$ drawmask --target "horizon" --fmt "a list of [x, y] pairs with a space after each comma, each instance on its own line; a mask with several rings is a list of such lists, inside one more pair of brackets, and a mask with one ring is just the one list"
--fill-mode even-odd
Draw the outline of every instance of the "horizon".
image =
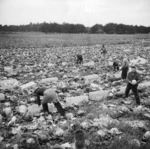
[[150, 27], [150, 10], [149, 8], [150, 4], [150, 0], [117, 0], [0, 0], [0, 25], [26, 25], [32, 22], [33, 24], [47, 22], [47, 23], [54, 22], [61, 24], [65, 22], [71, 24], [82, 24], [87, 27], [91, 27], [96, 24], [102, 24], [103, 26], [109, 23], [122, 24], [126, 25], [141, 26]]

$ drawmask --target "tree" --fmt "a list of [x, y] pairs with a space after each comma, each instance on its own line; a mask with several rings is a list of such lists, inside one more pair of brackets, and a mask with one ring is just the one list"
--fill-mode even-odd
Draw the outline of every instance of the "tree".
[[109, 34], [113, 34], [117, 32], [116, 31], [117, 24], [111, 23], [107, 24], [104, 26], [104, 32]]
[[90, 28], [85, 26], [81, 24], [71, 24], [65, 23], [61, 24], [53, 23], [49, 23], [43, 22], [45, 23], [35, 23], [37, 24], [32, 23], [25, 25], [12, 25], [6, 26], [8, 25], [0, 25], [0, 31], [9, 32], [17, 32], [21, 31], [26, 32], [35, 31], [39, 32], [38, 31], [46, 33], [99, 33], [116, 34], [127, 34], [144, 33], [150, 33], [150, 27], [141, 26], [137, 26], [121, 24], [109, 23], [104, 26], [100, 24], [96, 24]]
[[90, 30], [91, 33], [104, 33], [103, 28], [103, 26], [98, 24], [97, 24], [93, 26], [92, 26]]

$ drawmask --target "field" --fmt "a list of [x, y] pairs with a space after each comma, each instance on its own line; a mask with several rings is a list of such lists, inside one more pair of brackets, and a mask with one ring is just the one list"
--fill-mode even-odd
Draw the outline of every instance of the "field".
[[[85, 144], [86, 149], [150, 149], [150, 105], [149, 101], [150, 97], [150, 46], [143, 46], [143, 39], [149, 41], [150, 35], [116, 35], [94, 34], [55, 34], [33, 33], [1, 33], [0, 36], [0, 149], [7, 149], [64, 149], [64, 146], [72, 148], [75, 142], [75, 136], [76, 130], [81, 130], [85, 135], [85, 142], [78, 141]], [[125, 53], [131, 62], [136, 64], [137, 69], [141, 76], [141, 81], [139, 85], [139, 94], [141, 101], [141, 106], [137, 106], [134, 95], [131, 93], [127, 99], [123, 99], [126, 85], [125, 81], [121, 80], [121, 69], [117, 72], [113, 70], [112, 64], [114, 60], [118, 59], [120, 67]], [[63, 107], [66, 111], [66, 117], [62, 117], [53, 104], [49, 104], [49, 109], [51, 114], [41, 113], [42, 106], [39, 107], [36, 103], [36, 98], [30, 93], [33, 92], [32, 87], [21, 90], [21, 86], [32, 81], [34, 81], [38, 87], [55, 88], [58, 92], [58, 96]], [[83, 54], [83, 65], [76, 64], [76, 54]], [[100, 51], [102, 44], [105, 44], [107, 52], [105, 59]], [[6, 83], [10, 78], [16, 79], [17, 85]], [[48, 78], [52, 81], [42, 81]], [[84, 137], [79, 136], [83, 140]], [[84, 100], [85, 96], [87, 100]]]
[[57, 47], [76, 46], [94, 45], [99, 44], [121, 44], [130, 43], [132, 44], [140, 41], [144, 39], [150, 39], [150, 35], [148, 34], [143, 35], [139, 34], [133, 35], [122, 35], [94, 34], [49, 34], [32, 32], [30, 33], [24, 33], [20, 32], [22, 33], [1, 34], [0, 35], [0, 48], [22, 48], [33, 47], [38, 48]]

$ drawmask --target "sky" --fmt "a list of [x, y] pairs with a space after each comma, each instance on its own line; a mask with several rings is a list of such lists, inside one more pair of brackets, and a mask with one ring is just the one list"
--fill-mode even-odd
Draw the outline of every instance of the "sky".
[[35, 23], [39, 23], [48, 22], [46, 23], [54, 22], [62, 24], [63, 22], [69, 23], [78, 24], [83, 24], [88, 27], [90, 27], [96, 24], [100, 24], [104, 25], [108, 23], [121, 23], [129, 25], [139, 25], [150, 26], [150, 0], [0, 0], [0, 24], [5, 25], [18, 25], [29, 24], [30, 22]]

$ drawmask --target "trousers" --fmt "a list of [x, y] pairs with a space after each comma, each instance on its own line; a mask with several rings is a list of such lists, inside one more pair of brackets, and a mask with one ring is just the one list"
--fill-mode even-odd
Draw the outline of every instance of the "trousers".
[[129, 83], [128, 82], [125, 93], [125, 98], [129, 96], [128, 95], [131, 89], [135, 97], [136, 101], [137, 104], [140, 105], [140, 98], [139, 97], [137, 87], [138, 87], [137, 83], [136, 85], [133, 85]]
[[129, 68], [127, 67], [123, 67], [122, 69], [122, 73], [121, 77], [122, 79], [126, 79], [128, 71]]
[[[61, 102], [53, 102], [54, 105], [57, 109], [59, 113], [63, 116], [65, 116], [65, 109], [63, 109], [60, 103]], [[44, 103], [42, 104], [43, 108], [44, 113], [45, 112], [49, 112], [48, 105], [47, 103]]]

